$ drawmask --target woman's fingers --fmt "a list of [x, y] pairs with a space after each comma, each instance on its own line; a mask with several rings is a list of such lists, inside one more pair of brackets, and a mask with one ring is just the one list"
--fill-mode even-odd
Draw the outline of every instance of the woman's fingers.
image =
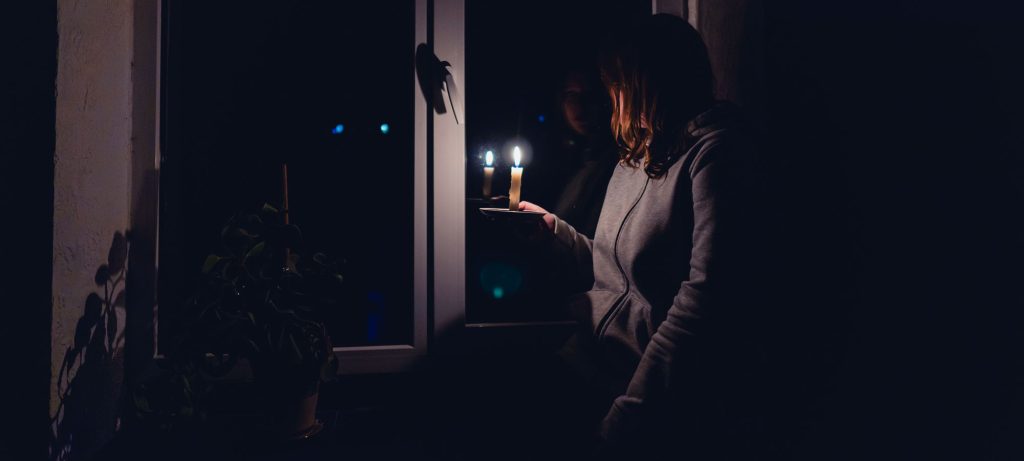
[[530, 202], [522, 201], [519, 205], [519, 211], [526, 211], [544, 213], [543, 220], [543, 229], [549, 232], [553, 232], [554, 228], [554, 216], [544, 208]]
[[539, 212], [547, 214], [548, 211], [541, 207], [537, 205], [527, 201], [521, 201], [519, 204], [519, 210], [524, 211]]

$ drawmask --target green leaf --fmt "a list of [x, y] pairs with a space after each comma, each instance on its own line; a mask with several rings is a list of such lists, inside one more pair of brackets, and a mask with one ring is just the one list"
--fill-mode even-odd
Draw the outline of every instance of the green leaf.
[[203, 266], [202, 271], [203, 274], [209, 274], [217, 265], [223, 258], [215, 254], [210, 254], [206, 259]]
[[260, 242], [255, 245], [249, 250], [245, 256], [244, 260], [247, 261], [251, 258], [257, 257], [261, 255], [265, 249], [265, 242]]
[[133, 392], [133, 398], [136, 408], [140, 411], [144, 413], [148, 413], [152, 412], [148, 399]]
[[297, 364], [301, 363], [303, 359], [303, 355], [293, 335], [288, 335], [288, 337], [293, 354], [294, 359], [293, 363]]

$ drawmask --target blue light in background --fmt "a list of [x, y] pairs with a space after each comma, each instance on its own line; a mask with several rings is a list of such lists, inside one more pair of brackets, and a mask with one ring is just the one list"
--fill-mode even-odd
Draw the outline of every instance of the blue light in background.
[[332, 134], [337, 135], [341, 134], [344, 130], [344, 125], [339, 123], [335, 126], [334, 127], [331, 131]]
[[523, 273], [517, 266], [495, 261], [486, 263], [481, 269], [480, 274], [480, 285], [482, 289], [494, 299], [499, 299], [516, 294], [522, 286], [523, 280]]
[[539, 123], [544, 123], [546, 119], [546, 117], [542, 114], [540, 115], [538, 115], [537, 119]]
[[366, 328], [367, 340], [372, 343], [378, 341], [380, 336], [381, 323], [383, 319], [383, 312], [385, 304], [385, 298], [383, 293], [378, 291], [372, 291], [367, 294], [367, 299], [373, 306], [367, 317], [367, 323]]
[[381, 133], [387, 135], [390, 129], [389, 124], [385, 123], [384, 123], [380, 125], [380, 129]]
[[380, 325], [382, 314], [378, 311], [370, 313], [367, 318], [367, 340], [372, 343], [378, 341], [380, 337]]

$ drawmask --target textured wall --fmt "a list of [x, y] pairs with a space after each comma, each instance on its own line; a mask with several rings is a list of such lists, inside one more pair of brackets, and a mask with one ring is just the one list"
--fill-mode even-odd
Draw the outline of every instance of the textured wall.
[[[54, 185], [52, 357], [51, 362], [51, 457], [60, 458], [74, 440], [74, 459], [85, 459], [111, 435], [115, 427], [116, 403], [121, 389], [123, 338], [119, 338], [124, 316], [118, 294], [123, 291], [122, 271], [125, 242], [114, 237], [129, 227], [132, 94], [131, 64], [132, 42], [132, 2], [128, 0], [86, 1], [58, 0], [58, 65], [56, 85], [56, 148], [54, 158]], [[110, 275], [103, 277], [104, 265]]]
[[719, 99], [728, 100], [741, 104], [748, 111], [759, 114], [761, 104], [764, 66], [764, 27], [763, 0], [652, 0], [653, 12], [676, 15], [684, 18], [700, 32], [706, 44], [716, 82], [716, 95]]
[[705, 40], [716, 79], [716, 91], [719, 98], [733, 101], [749, 107], [758, 103], [759, 92], [763, 69], [763, 17], [761, 0], [707, 0], [696, 2], [699, 11], [692, 12], [691, 23], [695, 23]]

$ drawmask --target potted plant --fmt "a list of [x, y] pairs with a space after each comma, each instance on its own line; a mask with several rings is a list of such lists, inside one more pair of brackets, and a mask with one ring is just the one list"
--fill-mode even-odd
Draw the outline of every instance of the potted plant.
[[323, 322], [323, 313], [338, 306], [342, 279], [337, 262], [328, 260], [322, 253], [303, 254], [302, 236], [298, 227], [286, 223], [285, 215], [268, 203], [257, 213], [238, 213], [221, 229], [222, 251], [208, 256], [203, 266], [197, 291], [189, 303], [186, 333], [176, 345], [175, 360], [205, 377], [223, 376], [244, 359], [251, 367], [255, 383], [267, 409], [268, 427], [274, 436], [286, 439], [307, 437], [319, 428], [315, 415], [320, 383], [336, 373], [336, 365], [330, 340]]

